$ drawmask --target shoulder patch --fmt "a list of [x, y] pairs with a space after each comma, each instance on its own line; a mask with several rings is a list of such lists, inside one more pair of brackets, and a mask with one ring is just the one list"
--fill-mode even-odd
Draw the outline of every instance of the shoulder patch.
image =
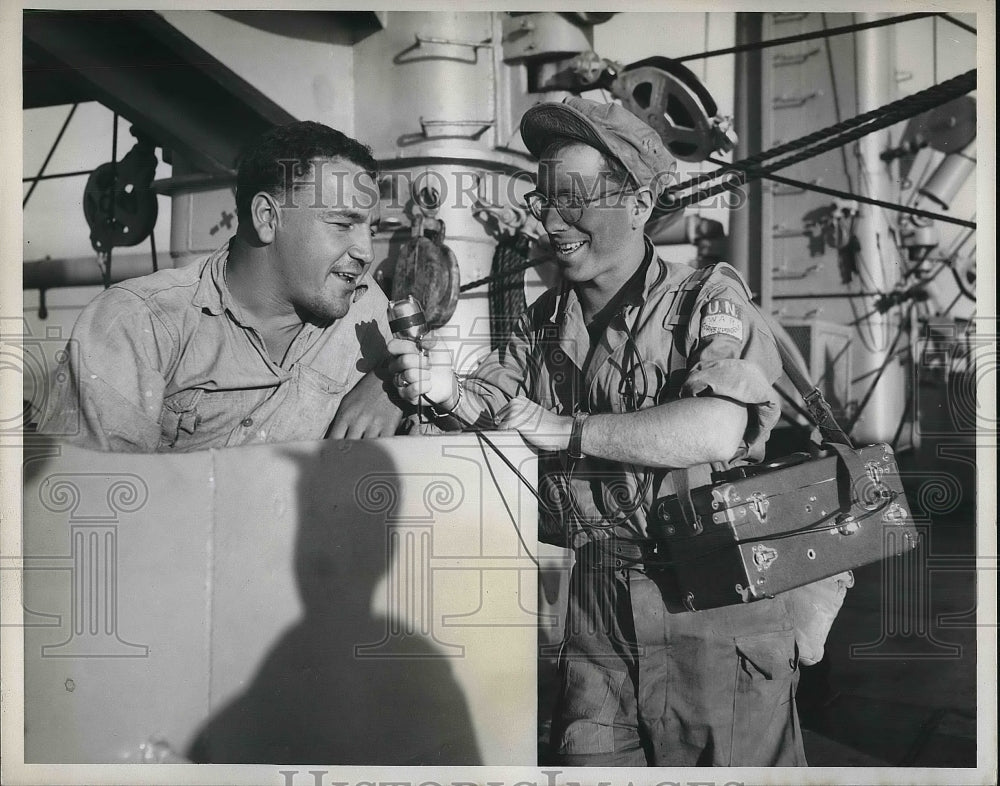
[[699, 336], [703, 338], [718, 334], [724, 334], [734, 338], [739, 341], [743, 340], [744, 332], [741, 309], [739, 305], [730, 300], [723, 298], [713, 298], [702, 307], [702, 317]]

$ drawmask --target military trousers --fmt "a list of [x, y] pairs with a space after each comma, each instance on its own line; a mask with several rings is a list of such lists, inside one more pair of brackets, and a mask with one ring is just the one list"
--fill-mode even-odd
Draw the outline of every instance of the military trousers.
[[560, 692], [554, 711], [550, 743], [553, 762], [568, 766], [806, 766], [795, 702], [799, 672], [790, 601], [780, 595], [772, 599], [702, 611], [687, 611], [677, 601], [666, 570], [642, 566], [640, 549], [612, 540], [589, 544], [578, 550], [570, 584], [566, 627], [559, 655]]

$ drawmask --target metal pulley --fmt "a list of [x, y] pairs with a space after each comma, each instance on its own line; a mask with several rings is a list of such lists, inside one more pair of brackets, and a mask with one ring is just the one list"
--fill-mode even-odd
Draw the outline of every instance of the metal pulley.
[[912, 122], [917, 136], [934, 150], [947, 153], [955, 152], [969, 145], [976, 138], [976, 123], [977, 115], [975, 98], [965, 95], [950, 101], [914, 118]]
[[158, 211], [157, 197], [150, 187], [155, 175], [157, 160], [153, 143], [147, 139], [137, 135], [137, 143], [120, 161], [101, 164], [90, 174], [85, 187], [83, 201], [84, 214], [89, 227], [92, 247], [99, 252], [108, 252], [112, 247], [134, 246], [146, 239], [154, 228]]
[[655, 129], [670, 152], [678, 159], [690, 162], [704, 161], [711, 155], [732, 150], [737, 140], [729, 119], [718, 115], [718, 108], [710, 93], [691, 71], [681, 64], [666, 57], [653, 57], [628, 65], [611, 84], [611, 91], [628, 109]]
[[920, 150], [927, 148], [950, 155], [959, 154], [975, 142], [976, 134], [977, 106], [974, 97], [966, 95], [949, 101], [910, 119], [897, 145], [884, 151], [880, 157], [885, 162], [901, 159], [899, 175], [906, 183], [915, 159]]
[[401, 300], [410, 295], [423, 304], [426, 321], [433, 328], [445, 325], [454, 313], [457, 306], [460, 282], [458, 261], [454, 253], [444, 242], [446, 228], [444, 222], [436, 217], [440, 204], [440, 194], [432, 187], [424, 187], [410, 191], [414, 204], [414, 218], [411, 237], [404, 245], [395, 264], [392, 276], [391, 300]]

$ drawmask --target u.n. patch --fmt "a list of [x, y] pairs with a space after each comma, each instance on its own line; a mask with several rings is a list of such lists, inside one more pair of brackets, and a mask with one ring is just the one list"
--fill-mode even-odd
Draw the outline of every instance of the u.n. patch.
[[699, 336], [703, 338], [719, 334], [727, 335], [741, 342], [744, 336], [741, 309], [736, 303], [724, 298], [715, 298], [706, 303], [702, 310], [702, 317]]

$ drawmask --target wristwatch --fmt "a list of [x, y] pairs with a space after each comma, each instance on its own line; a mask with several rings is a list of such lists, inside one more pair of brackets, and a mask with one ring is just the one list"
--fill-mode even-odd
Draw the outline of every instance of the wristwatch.
[[589, 413], [580, 411], [574, 414], [574, 418], [568, 447], [567, 451], [567, 455], [570, 459], [577, 460], [582, 459], [584, 456], [582, 449], [582, 441], [583, 427], [584, 423], [589, 416]]

